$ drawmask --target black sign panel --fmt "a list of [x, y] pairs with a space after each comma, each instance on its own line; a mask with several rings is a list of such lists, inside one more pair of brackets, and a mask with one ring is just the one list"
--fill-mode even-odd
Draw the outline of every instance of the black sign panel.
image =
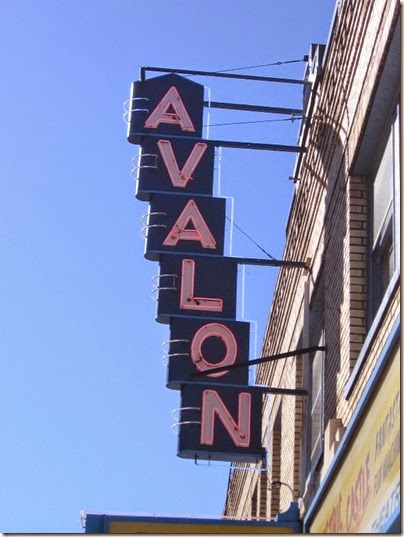
[[137, 81], [132, 84], [130, 100], [130, 112], [127, 138], [130, 143], [141, 144], [145, 135], [181, 136], [198, 138], [202, 137], [203, 102], [204, 86], [174, 74], [169, 74], [142, 81]]
[[156, 321], [163, 323], [168, 323], [172, 317], [207, 317], [221, 319], [236, 320], [237, 265], [230, 257], [184, 256], [167, 254], [160, 257], [160, 269], [158, 289], [157, 314]]
[[[182, 317], [170, 319], [170, 342], [168, 352], [167, 388], [180, 389], [181, 382], [194, 380], [201, 382], [200, 378], [192, 379], [191, 375], [196, 372], [207, 371], [215, 367], [230, 365], [242, 362], [247, 362], [249, 358], [249, 343], [250, 323], [237, 321], [223, 321], [203, 319], [203, 320]], [[243, 385], [248, 385], [248, 367], [241, 367], [224, 372], [203, 376], [203, 382], [210, 383], [225, 383]]]
[[212, 195], [214, 162], [214, 146], [206, 141], [159, 139], [152, 137], [146, 137], [142, 143], [141, 152], [138, 163], [137, 187], [136, 194], [137, 199], [144, 201], [150, 200], [151, 194], [161, 192], [169, 192], [181, 194]]
[[200, 196], [190, 196], [166, 194], [154, 194], [150, 203], [146, 236], [145, 255], [146, 259], [155, 261], [159, 260], [160, 253], [167, 252], [190, 254], [203, 254], [222, 257], [224, 249], [225, 219], [225, 199]]
[[265, 451], [261, 444], [262, 400], [262, 391], [258, 388], [200, 384], [182, 384], [181, 391], [181, 404], [179, 424], [178, 456], [184, 458], [238, 462], [258, 462], [265, 459]]

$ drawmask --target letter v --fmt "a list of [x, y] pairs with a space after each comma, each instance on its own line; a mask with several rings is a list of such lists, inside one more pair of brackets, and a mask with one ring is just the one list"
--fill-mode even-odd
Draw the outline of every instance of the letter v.
[[207, 143], [196, 143], [182, 169], [180, 170], [172, 148], [171, 142], [167, 140], [159, 140], [157, 143], [172, 183], [174, 187], [186, 188], [188, 182], [193, 179], [192, 175], [199, 163], [207, 147]]

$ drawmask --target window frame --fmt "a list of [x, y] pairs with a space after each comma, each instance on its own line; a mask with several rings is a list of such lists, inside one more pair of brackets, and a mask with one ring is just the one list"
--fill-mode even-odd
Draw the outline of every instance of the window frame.
[[[373, 162], [368, 184], [369, 192], [369, 204], [368, 227], [369, 231], [368, 236], [368, 294], [369, 300], [367, 316], [369, 330], [374, 322], [394, 275], [399, 268], [400, 252], [400, 236], [399, 223], [400, 205], [399, 201], [400, 175], [400, 138], [399, 134], [400, 124], [400, 104], [398, 98], [391, 110], [378, 146], [377, 155]], [[374, 218], [375, 212], [374, 187], [383, 157], [389, 143], [391, 143], [391, 158], [390, 165], [391, 195], [376, 235], [374, 237]], [[386, 271], [386, 260], [388, 265]]]
[[[324, 448], [324, 355], [324, 351], [320, 350], [316, 350], [310, 357], [310, 400], [309, 415], [308, 448], [307, 452], [309, 460], [310, 468], [309, 473], [312, 473], [316, 468], [323, 454]], [[319, 359], [318, 383], [319, 385], [318, 394], [313, 394], [313, 386], [314, 360]], [[313, 437], [313, 416], [318, 402], [319, 409], [319, 422], [318, 433], [315, 439]], [[324, 346], [324, 333], [323, 331], [317, 346]]]

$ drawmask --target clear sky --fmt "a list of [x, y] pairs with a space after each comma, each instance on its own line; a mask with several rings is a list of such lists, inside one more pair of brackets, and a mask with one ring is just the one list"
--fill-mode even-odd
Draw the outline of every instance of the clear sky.
[[[139, 148], [127, 142], [121, 106], [129, 96], [130, 83], [138, 78], [141, 65], [212, 71], [266, 65], [237, 72], [303, 78], [304, 62], [271, 66], [267, 64], [303, 59], [312, 43], [327, 43], [335, 0], [0, 0], [0, 63], [2, 70], [0, 90], [0, 224], [1, 246], [0, 281], [0, 425], [2, 440], [0, 451], [0, 532], [80, 532], [80, 510], [219, 516], [224, 506], [229, 467], [226, 463], [207, 465], [177, 458], [171, 411], [180, 406], [179, 393], [165, 388], [166, 371], [161, 359], [161, 344], [169, 338], [169, 327], [154, 322], [156, 305], [150, 297], [151, 278], [158, 273], [158, 264], [144, 260], [139, 218], [147, 211], [147, 203], [134, 199], [135, 184], [130, 176], [131, 160]], [[235, 223], [274, 258], [282, 255], [286, 222], [295, 185], [287, 179], [293, 172], [295, 154], [223, 149], [221, 163], [221, 194], [234, 197]], [[295, 144], [300, 122], [239, 123], [280, 117], [228, 112], [211, 116], [210, 123], [233, 123], [237, 125], [210, 127], [211, 138]], [[267, 83], [195, 78], [211, 87], [211, 99], [271, 106], [301, 107], [301, 89]], [[259, 351], [272, 296], [277, 268], [247, 267], [245, 302], [238, 319], [257, 320], [257, 350], [250, 353], [251, 360]], [[265, 257], [264, 253], [235, 228], [232, 254], [237, 256]]]

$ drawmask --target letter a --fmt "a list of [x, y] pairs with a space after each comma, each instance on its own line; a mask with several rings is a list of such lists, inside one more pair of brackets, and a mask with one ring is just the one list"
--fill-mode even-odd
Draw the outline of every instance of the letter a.
[[[164, 246], [176, 246], [179, 240], [199, 241], [204, 248], [216, 249], [216, 242], [200, 212], [195, 202], [191, 199], [187, 204], [163, 243]], [[194, 228], [186, 229], [189, 222], [193, 222]]]
[[179, 169], [172, 147], [171, 142], [167, 140], [159, 140], [157, 143], [172, 183], [174, 187], [179, 187], [183, 188], [187, 186], [188, 182], [193, 179], [192, 175], [199, 163], [207, 147], [207, 143], [196, 143], [192, 150], [192, 151], [182, 169]]
[[152, 128], [157, 128], [160, 123], [172, 124], [176, 124], [180, 125], [182, 130], [192, 132], [196, 131], [194, 127], [187, 111], [176, 88], [172, 86], [146, 121], [145, 123], [145, 127]]
[[217, 414], [230, 436], [235, 445], [239, 447], [249, 447], [250, 443], [250, 425], [251, 403], [251, 394], [245, 392], [239, 393], [238, 402], [239, 418], [238, 423], [236, 423], [225, 406], [218, 393], [213, 390], [204, 390], [202, 401], [201, 434], [200, 440], [201, 444], [213, 445], [214, 441], [214, 424], [215, 414]]

